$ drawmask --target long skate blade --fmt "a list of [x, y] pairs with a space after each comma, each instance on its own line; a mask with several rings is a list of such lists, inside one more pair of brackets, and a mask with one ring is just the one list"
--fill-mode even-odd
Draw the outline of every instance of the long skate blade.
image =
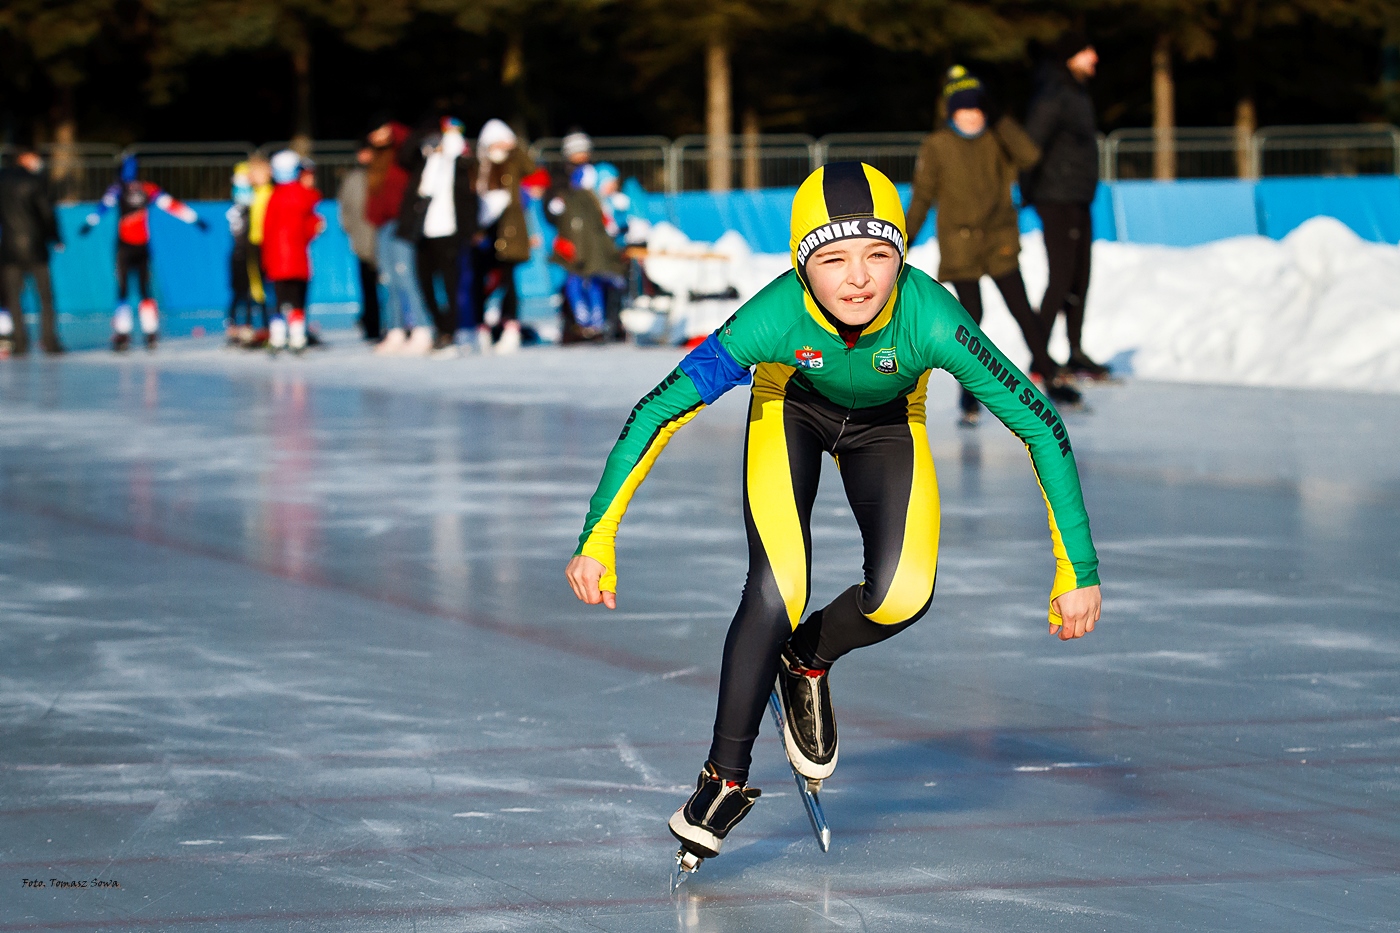
[[683, 846], [677, 853], [675, 863], [670, 880], [670, 893], [673, 897], [679, 889], [681, 884], [692, 874], [697, 870], [704, 860], [688, 852]]
[[770, 692], [769, 707], [772, 718], [780, 735], [783, 733], [785, 727], [781, 707], [781, 703], [776, 688]]
[[[830, 851], [831, 833], [818, 795], [809, 788], [807, 779], [798, 772], [789, 762], [797, 789], [802, 800], [818, 843], [824, 853]], [[784, 721], [781, 709], [781, 704], [776, 688], [770, 693], [769, 706], [771, 715], [780, 734], [784, 731]]]
[[824, 853], [829, 851], [831, 839], [831, 833], [818, 795], [808, 788], [807, 780], [794, 770], [794, 779], [804, 804], [814, 833], [821, 848]]

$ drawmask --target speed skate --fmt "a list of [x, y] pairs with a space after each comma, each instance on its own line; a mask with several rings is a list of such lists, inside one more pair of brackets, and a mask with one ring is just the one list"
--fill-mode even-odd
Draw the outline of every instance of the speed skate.
[[[795, 765], [789, 762], [797, 788], [806, 810], [814, 833], [823, 852], [830, 851], [831, 833], [819, 797], [822, 781], [807, 778], [800, 774]], [[770, 694], [769, 708], [780, 736], [784, 734], [785, 728], [780, 700], [776, 689]]]

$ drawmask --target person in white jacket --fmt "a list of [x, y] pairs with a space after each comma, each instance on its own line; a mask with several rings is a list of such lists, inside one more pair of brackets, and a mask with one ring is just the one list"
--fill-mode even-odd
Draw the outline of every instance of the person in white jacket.
[[[462, 131], [462, 122], [450, 116], [441, 120], [441, 133], [435, 140], [430, 137], [425, 143], [425, 161], [417, 192], [418, 196], [426, 201], [422, 237], [417, 246], [417, 272], [421, 291], [436, 331], [432, 347], [439, 351], [452, 347], [460, 323], [459, 292], [462, 250], [477, 230], [478, 199], [470, 177], [471, 154]], [[439, 279], [447, 296], [445, 303], [439, 301], [436, 288]]]

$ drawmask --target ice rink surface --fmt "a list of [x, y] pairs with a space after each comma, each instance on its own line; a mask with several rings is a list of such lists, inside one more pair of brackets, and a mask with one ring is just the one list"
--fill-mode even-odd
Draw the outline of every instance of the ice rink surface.
[[[672, 901], [666, 885], [675, 847], [663, 824], [691, 787], [708, 745], [720, 649], [745, 573], [739, 476], [745, 392], [736, 391], [677, 435], [636, 500], [620, 537], [620, 608], [614, 614], [575, 602], [561, 577], [604, 457], [632, 402], [671, 368], [675, 350], [535, 349], [510, 359], [380, 360], [344, 343], [301, 360], [251, 357], [196, 343], [144, 354], [8, 362], [0, 379], [0, 930], [423, 931], [497, 930], [640, 931], [1286, 931], [1395, 930], [1400, 917], [1400, 407], [1395, 396], [1134, 382], [1088, 390], [1091, 413], [1069, 415], [1106, 581], [1105, 621], [1091, 638], [1066, 645], [1046, 634], [1044, 603], [1053, 571], [1044, 508], [1022, 447], [996, 423], [958, 432], [951, 380], [932, 381], [929, 427], [944, 501], [941, 564], [932, 612], [907, 633], [844, 659], [831, 679], [842, 735], [841, 764], [823, 794], [835, 844], [818, 851], [770, 726], [758, 742], [753, 781], [765, 794], [725, 847]], [[814, 606], [856, 581], [861, 562], [854, 523], [830, 474], [815, 512]]]

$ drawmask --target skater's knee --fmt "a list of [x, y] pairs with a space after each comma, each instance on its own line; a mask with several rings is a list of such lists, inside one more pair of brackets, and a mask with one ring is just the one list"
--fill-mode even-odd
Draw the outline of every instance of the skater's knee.
[[862, 614], [871, 621], [883, 625], [903, 625], [917, 620], [925, 614], [931, 602], [936, 574], [931, 567], [927, 573], [899, 575], [885, 594], [878, 593], [868, 585], [861, 588], [859, 607]]

